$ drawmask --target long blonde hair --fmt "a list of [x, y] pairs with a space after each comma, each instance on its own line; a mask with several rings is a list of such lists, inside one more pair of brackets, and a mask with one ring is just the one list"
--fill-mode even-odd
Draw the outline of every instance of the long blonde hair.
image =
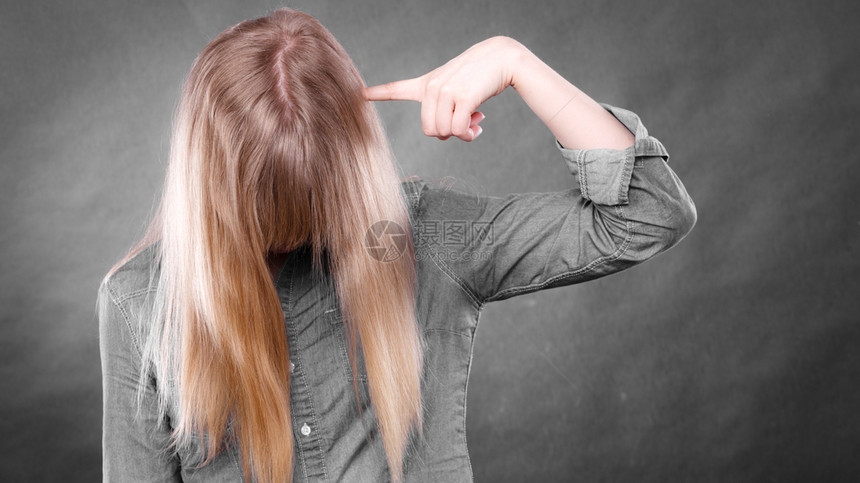
[[[219, 34], [198, 56], [187, 78], [175, 117], [168, 169], [161, 204], [146, 234], [124, 261], [156, 242], [160, 271], [155, 280], [158, 303], [152, 313], [152, 329], [144, 351], [145, 367], [153, 366], [157, 381], [174, 381], [178, 388], [178, 420], [174, 421], [173, 443], [178, 447], [194, 435], [204, 441], [204, 465], [222, 450], [228, 424], [241, 449], [245, 477], [265, 482], [291, 480], [294, 455], [289, 400], [289, 354], [283, 314], [267, 263], [267, 253], [289, 251], [304, 245], [311, 246], [315, 268], [325, 255], [348, 329], [353, 372], [357, 343], [363, 350], [370, 394], [393, 480], [402, 478], [402, 460], [412, 431], [421, 429], [420, 379], [422, 368], [421, 336], [416, 322], [414, 247], [409, 236], [405, 254], [393, 261], [378, 261], [364, 249], [365, 233], [376, 221], [389, 220], [408, 228], [410, 222], [397, 170], [374, 107], [362, 97], [363, 80], [342, 46], [316, 19], [300, 12], [281, 8], [269, 16], [240, 23]], [[160, 409], [168, 407], [167, 391], [160, 390]]]

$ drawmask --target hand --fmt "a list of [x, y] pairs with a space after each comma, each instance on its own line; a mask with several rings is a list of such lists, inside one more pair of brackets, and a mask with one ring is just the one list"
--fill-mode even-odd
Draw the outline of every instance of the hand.
[[484, 118], [483, 113], [477, 111], [478, 107], [489, 98], [499, 94], [514, 82], [514, 73], [520, 54], [527, 51], [519, 42], [507, 37], [494, 37], [474, 45], [442, 66], [420, 77], [364, 88], [364, 96], [368, 101], [391, 100], [409, 100], [421, 103], [421, 116], [423, 132], [428, 136], [434, 136], [444, 141], [453, 135], [465, 141], [472, 141], [483, 131], [479, 124]]

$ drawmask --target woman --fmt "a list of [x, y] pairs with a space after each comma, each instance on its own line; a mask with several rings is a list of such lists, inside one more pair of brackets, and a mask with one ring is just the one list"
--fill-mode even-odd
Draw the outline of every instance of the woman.
[[[520, 294], [575, 283], [617, 272], [649, 258], [677, 243], [695, 224], [695, 206], [666, 162], [669, 154], [630, 111], [594, 102], [511, 38], [497, 37], [477, 44], [448, 63], [418, 78], [367, 88], [342, 47], [326, 29], [309, 15], [282, 8], [270, 16], [237, 24], [216, 37], [197, 58], [186, 81], [177, 113], [161, 207], [143, 240], [107, 275], [100, 289], [100, 322], [104, 399], [104, 474], [106, 480], [281, 481], [471, 481], [465, 434], [465, 395], [474, 331], [483, 304]], [[472, 141], [481, 133], [479, 105], [511, 85], [558, 139], [560, 152], [574, 177], [570, 191], [476, 197], [417, 179], [400, 180], [371, 100], [420, 101], [422, 126], [426, 135]]]

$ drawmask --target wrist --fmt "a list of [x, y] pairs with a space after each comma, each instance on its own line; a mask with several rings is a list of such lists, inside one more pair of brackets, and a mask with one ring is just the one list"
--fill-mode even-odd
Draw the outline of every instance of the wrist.
[[517, 84], [529, 68], [527, 65], [535, 56], [521, 43], [513, 38], [505, 36], [497, 36], [487, 40], [494, 43], [498, 53], [498, 58], [501, 63], [502, 70], [507, 87], [511, 86], [516, 89]]
[[509, 63], [511, 74], [511, 85], [519, 94], [529, 83], [531, 78], [540, 72], [541, 67], [545, 65], [536, 55], [523, 45], [512, 39], [517, 45], [512, 47], [509, 59]]

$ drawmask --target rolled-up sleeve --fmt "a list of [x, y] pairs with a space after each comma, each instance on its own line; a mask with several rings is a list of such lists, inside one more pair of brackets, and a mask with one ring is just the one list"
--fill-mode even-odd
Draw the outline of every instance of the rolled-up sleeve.
[[638, 116], [631, 111], [602, 103], [635, 137], [634, 145], [626, 149], [567, 149], [556, 143], [573, 179], [571, 189], [556, 192], [511, 194], [503, 197], [478, 195], [424, 183], [419, 201], [419, 225], [425, 226], [462, 224], [466, 234], [455, 243], [444, 243], [444, 231], [435, 239], [419, 231], [415, 252], [420, 256], [431, 257], [478, 305], [534, 291], [582, 282], [620, 271], [642, 262], [677, 244], [695, 225], [697, 217], [695, 205], [678, 177], [668, 165], [669, 154], [661, 142], [650, 135]]

